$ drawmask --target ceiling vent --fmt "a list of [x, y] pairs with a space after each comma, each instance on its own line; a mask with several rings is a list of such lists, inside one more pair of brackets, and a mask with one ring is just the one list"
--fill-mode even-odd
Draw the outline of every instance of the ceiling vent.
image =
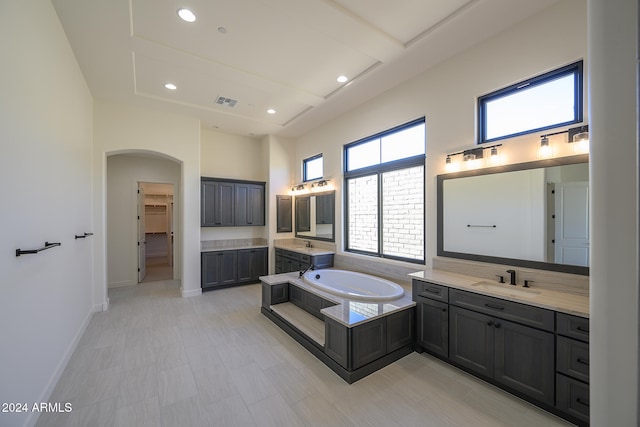
[[221, 96], [218, 96], [215, 101], [216, 104], [223, 105], [231, 108], [235, 106], [237, 102], [237, 100]]

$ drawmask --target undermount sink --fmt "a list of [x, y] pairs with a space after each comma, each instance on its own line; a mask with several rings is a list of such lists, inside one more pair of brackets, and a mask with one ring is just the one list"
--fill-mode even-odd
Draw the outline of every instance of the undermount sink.
[[534, 297], [540, 294], [540, 291], [535, 290], [528, 288], [517, 287], [512, 285], [507, 284], [503, 284], [486, 281], [482, 281], [470, 285], [475, 288], [494, 292], [498, 292], [502, 294], [513, 296]]

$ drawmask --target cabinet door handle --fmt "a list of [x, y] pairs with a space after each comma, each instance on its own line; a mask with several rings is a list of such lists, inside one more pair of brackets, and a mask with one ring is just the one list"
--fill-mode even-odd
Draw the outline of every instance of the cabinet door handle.
[[576, 329], [577, 331], [582, 332], [589, 333], [589, 329], [588, 327], [586, 328], [582, 326], [577, 326]]
[[447, 312], [447, 310], [448, 309], [444, 308], [443, 307], [442, 312]]
[[590, 406], [589, 402], [584, 400], [581, 398], [576, 398], [576, 402], [577, 402], [588, 407]]
[[589, 366], [589, 361], [582, 358], [578, 358], [577, 357], [576, 362], [584, 365]]
[[436, 289], [425, 288], [425, 291], [433, 294], [440, 294], [440, 290]]
[[495, 328], [500, 328], [501, 326], [501, 324], [500, 323], [496, 323], [495, 326]]
[[504, 307], [495, 305], [489, 303], [485, 303], [485, 305], [488, 309], [489, 308], [502, 311], [503, 309], [504, 311]]
[[494, 325], [493, 321], [489, 321], [488, 323], [487, 321], [487, 325], [491, 327]]

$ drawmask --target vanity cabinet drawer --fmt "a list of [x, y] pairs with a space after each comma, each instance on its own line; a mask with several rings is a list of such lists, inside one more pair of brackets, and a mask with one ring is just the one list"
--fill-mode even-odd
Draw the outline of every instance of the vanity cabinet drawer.
[[448, 302], [449, 298], [449, 289], [448, 287], [435, 284], [414, 279], [412, 282], [412, 297], [414, 301], [417, 301], [417, 297], [423, 297], [444, 302]]
[[549, 331], [554, 331], [555, 323], [555, 312], [550, 310], [540, 308], [501, 299], [459, 290], [455, 289], [449, 289], [449, 303], [458, 306], [500, 318], [520, 323], [526, 325]]
[[589, 396], [589, 385], [565, 376], [561, 374], [556, 374], [556, 407], [565, 413], [576, 419], [585, 423], [589, 423], [589, 407], [590, 403]]
[[561, 313], [557, 313], [557, 330], [558, 334], [586, 342], [589, 342], [589, 320], [590, 319]]
[[306, 265], [310, 265], [310, 263], [311, 257], [308, 255], [300, 254], [299, 258], [301, 263]]
[[589, 383], [589, 344], [581, 342], [564, 337], [558, 335], [557, 340], [557, 371], [582, 381]]

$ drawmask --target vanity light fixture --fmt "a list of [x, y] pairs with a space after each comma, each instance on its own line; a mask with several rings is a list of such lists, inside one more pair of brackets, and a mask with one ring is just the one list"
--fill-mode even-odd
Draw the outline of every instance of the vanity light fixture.
[[331, 185], [329, 180], [326, 179], [322, 179], [318, 181], [311, 184], [311, 191], [314, 192], [329, 191], [333, 189], [332, 185]]
[[196, 17], [194, 13], [190, 10], [185, 8], [180, 8], [182, 9], [178, 9], [177, 13], [180, 18], [186, 22], [192, 23], [196, 21]]
[[457, 171], [459, 168], [459, 164], [452, 159], [453, 156], [462, 155], [466, 170], [467, 169], [475, 169], [483, 166], [484, 158], [484, 150], [490, 149], [490, 156], [488, 161], [490, 165], [497, 165], [500, 163], [500, 159], [498, 155], [498, 149], [496, 148], [503, 144], [497, 144], [489, 146], [475, 148], [453, 153], [446, 154], [445, 165], [445, 169], [449, 172]]
[[552, 150], [548, 136], [549, 135], [542, 135], [541, 137], [539, 150], [538, 151], [538, 157], [543, 158], [548, 158], [552, 156]]
[[589, 126], [587, 125], [574, 128], [568, 130], [568, 143], [574, 144], [573, 145], [574, 152], [579, 153], [588, 153], [590, 140], [589, 135]]
[[295, 183], [291, 188], [290, 194], [294, 195], [299, 194], [303, 194], [308, 192], [308, 189], [307, 189], [305, 184], [299, 184], [295, 185]]

